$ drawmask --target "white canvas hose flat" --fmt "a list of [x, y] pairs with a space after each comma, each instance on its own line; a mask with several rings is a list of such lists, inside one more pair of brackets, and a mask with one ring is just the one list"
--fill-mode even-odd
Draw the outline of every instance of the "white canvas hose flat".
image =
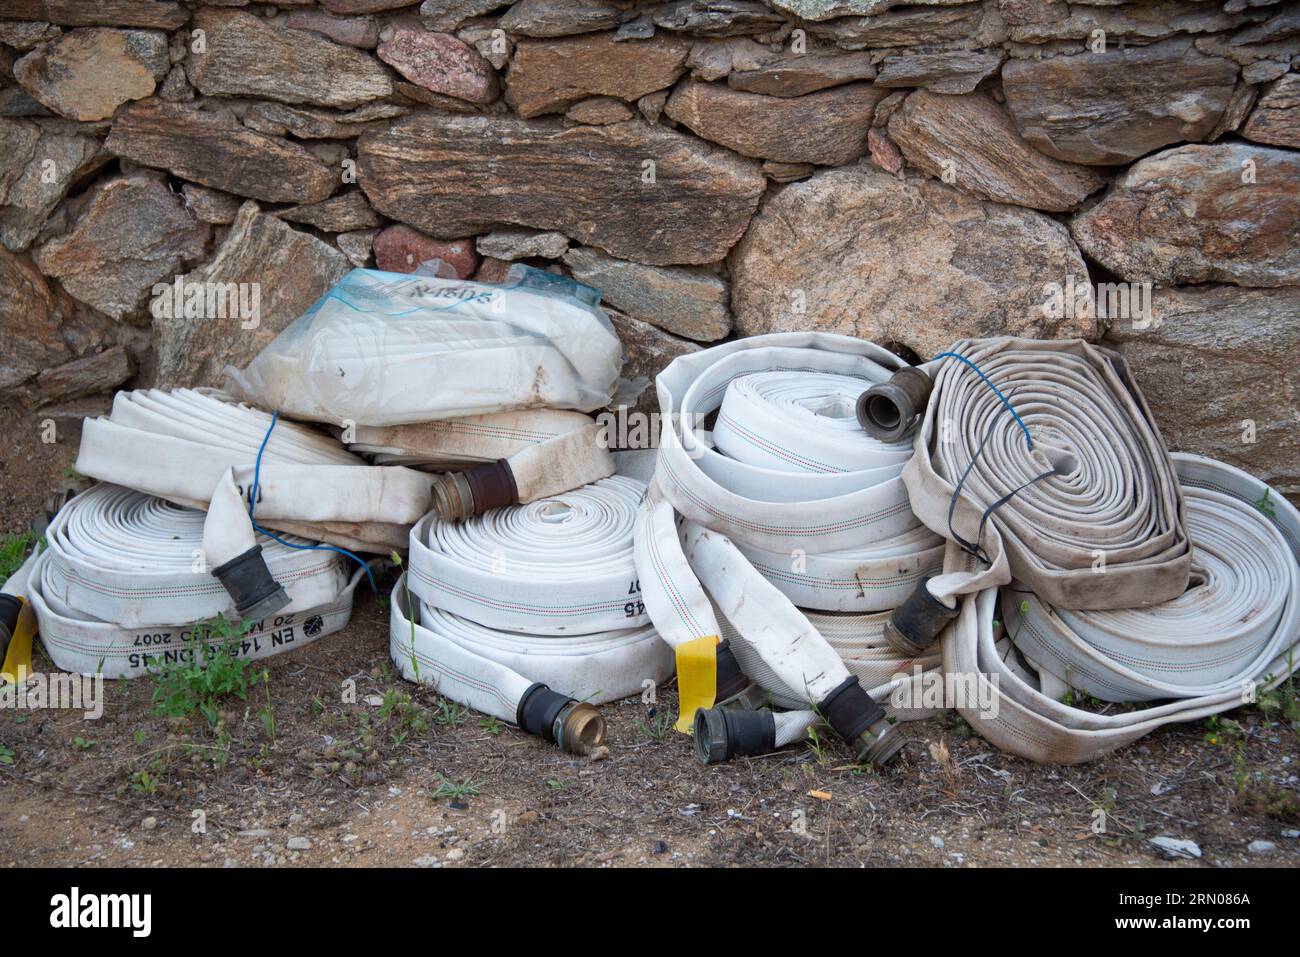
[[[214, 651], [222, 639], [194, 625], [229, 611], [229, 597], [203, 564], [200, 548], [204, 514], [124, 487], [100, 484], [73, 499], [56, 514], [46, 535], [48, 546], [32, 565], [26, 596], [35, 610], [42, 639], [53, 662], [65, 671], [132, 677], [146, 673], [150, 660], [162, 663], [194, 661], [194, 654]], [[262, 538], [268, 564], [285, 583], [291, 601], [281, 613], [256, 622], [238, 642], [241, 657], [259, 658], [301, 645], [343, 627], [350, 616], [353, 592], [362, 572], [351, 574], [336, 554], [296, 550]]]
[[510, 458], [520, 452], [576, 432], [588, 431], [593, 445], [598, 445], [598, 427], [591, 417], [581, 412], [557, 409], [535, 409], [523, 411], [503, 412], [395, 426], [354, 426], [348, 448], [354, 452], [371, 456], [375, 464], [413, 466], [436, 471], [450, 471]]
[[673, 653], [658, 637], [642, 606], [632, 554], [632, 530], [643, 485], [631, 479], [617, 476], [532, 504], [500, 508], [456, 526], [426, 515], [412, 530], [408, 571], [394, 593], [390, 635], [394, 660], [406, 678], [434, 685], [443, 694], [561, 743], [574, 733], [554, 730], [555, 718], [541, 720], [526, 713], [536, 704], [524, 697], [534, 686], [544, 685], [558, 707], [559, 699], [597, 704], [636, 694], [667, 679], [673, 672]]
[[275, 340], [242, 372], [228, 368], [227, 381], [235, 395], [301, 419], [330, 423], [387, 426], [527, 408], [564, 408], [592, 411], [605, 405], [613, 392], [621, 368], [622, 346], [608, 319], [598, 309], [574, 297], [524, 285], [500, 286], [428, 276], [355, 269]]
[[[265, 439], [264, 464], [366, 467], [364, 461], [327, 435], [290, 422], [279, 422], [267, 441], [271, 417], [267, 412], [231, 402], [215, 392], [183, 389], [172, 392], [145, 390], [117, 393], [109, 416], [85, 420], [76, 467], [80, 474], [155, 495], [192, 508], [207, 508], [214, 490], [233, 466], [252, 465]], [[349, 548], [386, 552], [403, 546], [409, 525], [376, 522], [360, 527], [351, 521], [310, 523], [288, 521], [268, 523], [268, 527]]]
[[[1138, 607], [1163, 602], [1185, 590], [1191, 565], [1181, 494], [1161, 435], [1121, 356], [1080, 340], [1061, 342], [1001, 338], [957, 342], [947, 354], [865, 393], [858, 407], [863, 424], [876, 435], [893, 435], [918, 403], [922, 412], [913, 455], [903, 472], [912, 508], [927, 527], [980, 557], [977, 562], [928, 580], [893, 616], [889, 637], [901, 650], [922, 651], [954, 615], [959, 597], [1018, 579], [1056, 608], [1085, 609]], [[889, 404], [895, 385], [908, 395]]]
[[[899, 473], [909, 454], [907, 444], [875, 442], [858, 429], [852, 411], [858, 390], [887, 379], [903, 362], [878, 346], [854, 338], [817, 333], [790, 333], [739, 340], [676, 359], [656, 380], [664, 424], [655, 479], [638, 522], [636, 559], [647, 609], [664, 639], [676, 646], [721, 633], [713, 602], [766, 667], [765, 680], [817, 705], [840, 733], [872, 749], [888, 722], [836, 651], [795, 603], [837, 611], [883, 610], [937, 564], [939, 538], [918, 532]], [[712, 439], [697, 426], [717, 412]]]
[[[993, 622], [997, 615], [997, 589], [987, 589], [966, 604], [943, 638], [944, 669], [951, 674], [974, 676], [997, 699], [993, 716], [965, 706], [958, 710], [981, 735], [1004, 750], [1039, 762], [1074, 763], [1095, 759], [1168, 723], [1202, 718], [1253, 701], [1253, 692], [1279, 684], [1296, 667], [1300, 629], [1300, 512], [1260, 481], [1232, 467], [1202, 457], [1175, 453], [1172, 457], [1188, 503], [1188, 523], [1194, 546], [1194, 572], [1189, 589], [1165, 603], [1140, 609], [1073, 612], [1052, 623], [1053, 612], [1031, 597], [1011, 592], [1016, 617], [1007, 621], [1009, 639], [995, 640]], [[1099, 714], [1062, 704], [1060, 694], [1067, 687], [1081, 688], [1102, 700], [1163, 701], [1150, 707], [1113, 714]], [[1020, 666], [1010, 648], [1011, 640], [1031, 661], [1030, 667]], [[1028, 602], [1029, 614], [1020, 616], [1020, 601]], [[967, 557], [954, 548], [954, 562]]]

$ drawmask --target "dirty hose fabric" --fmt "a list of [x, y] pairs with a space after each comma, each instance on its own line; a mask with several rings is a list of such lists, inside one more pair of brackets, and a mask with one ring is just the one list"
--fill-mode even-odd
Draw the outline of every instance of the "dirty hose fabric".
[[[1170, 722], [1194, 720], [1239, 706], [1292, 673], [1300, 639], [1300, 512], [1260, 481], [1228, 465], [1198, 456], [1175, 453], [1172, 458], [1186, 503], [1188, 530], [1193, 544], [1188, 588], [1165, 602], [1140, 608], [1081, 611], [1057, 609], [1017, 584], [1004, 590], [1000, 611], [997, 588], [986, 589], [964, 604], [957, 619], [944, 634], [944, 668], [949, 674], [971, 676], [995, 702], [993, 709], [958, 708], [979, 733], [1001, 749], [1039, 762], [1074, 763], [1095, 759]], [[1063, 704], [1064, 693], [1072, 687], [1104, 702], [1152, 702], [1149, 707], [1089, 711]]]
[[928, 528], [950, 540], [977, 546], [981, 559], [973, 570], [950, 571], [928, 582], [930, 592], [951, 607], [958, 596], [1019, 579], [1048, 603], [1067, 609], [1127, 608], [1161, 603], [1184, 592], [1192, 562], [1181, 493], [1163, 440], [1124, 360], [1113, 352], [1078, 340], [1060, 342], [1001, 338], [960, 341], [950, 348], [979, 369], [956, 358], [939, 358], [924, 367], [935, 383], [915, 441], [915, 452], [903, 473], [913, 511]]
[[788, 333], [742, 339], [674, 360], [656, 379], [663, 424], [656, 473], [636, 526], [636, 563], [646, 608], [664, 640], [675, 646], [710, 634], [729, 637], [746, 673], [789, 705], [819, 701], [853, 672], [883, 705], [897, 672], [910, 671], [913, 661], [881, 650], [877, 620], [862, 613], [892, 609], [927, 575], [940, 569], [943, 541], [922, 527], [910, 510], [900, 471], [911, 455], [910, 443], [885, 444], [868, 437], [857, 424], [853, 410], [857, 395], [904, 364], [886, 350], [855, 338], [817, 333]]
[[503, 507], [455, 525], [427, 515], [412, 528], [408, 570], [394, 590], [390, 626], [391, 656], [406, 678], [436, 686], [441, 694], [513, 723], [520, 696], [536, 681], [575, 699], [598, 704], [637, 694], [673, 675], [673, 652], [658, 637], [643, 606], [632, 556], [632, 531], [644, 485], [625, 476], [614, 476], [531, 504]]
[[[25, 591], [38, 617], [42, 641], [55, 664], [66, 671], [130, 678], [146, 673], [150, 660], [161, 664], [193, 662], [196, 655], [213, 654], [227, 637], [195, 624], [230, 612], [230, 598], [202, 561], [203, 512], [111, 484], [100, 484], [73, 499], [56, 514], [46, 534], [48, 546], [32, 564]], [[353, 572], [335, 552], [297, 550], [259, 535], [267, 565], [288, 592], [290, 604], [277, 614], [255, 622], [238, 641], [239, 657], [258, 658], [300, 646], [342, 628], [350, 618], [354, 590], [363, 572]], [[289, 535], [284, 540], [301, 546], [312, 543]]]

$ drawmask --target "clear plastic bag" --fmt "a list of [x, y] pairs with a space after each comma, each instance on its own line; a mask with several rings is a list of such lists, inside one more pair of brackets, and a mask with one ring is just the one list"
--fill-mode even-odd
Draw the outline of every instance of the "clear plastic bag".
[[456, 279], [435, 261], [410, 274], [354, 269], [265, 348], [244, 370], [226, 367], [226, 389], [246, 401], [300, 419], [341, 424], [391, 426], [496, 412], [543, 407], [592, 411], [607, 405], [618, 383], [623, 349], [611, 322], [598, 307], [599, 292], [568, 279], [517, 264], [502, 285]]

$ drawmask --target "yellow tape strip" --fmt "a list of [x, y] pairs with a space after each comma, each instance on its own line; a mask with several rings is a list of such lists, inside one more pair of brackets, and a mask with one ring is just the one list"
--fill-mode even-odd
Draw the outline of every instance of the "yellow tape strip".
[[33, 640], [37, 630], [37, 621], [31, 605], [24, 599], [20, 599], [24, 604], [19, 614], [15, 630], [11, 638], [3, 663], [0, 667], [0, 684], [12, 683], [20, 678], [24, 680], [32, 673], [32, 660]]
[[675, 648], [679, 697], [679, 715], [675, 728], [678, 732], [692, 734], [694, 715], [699, 708], [709, 709], [714, 705], [716, 693], [716, 647], [719, 642], [719, 635], [708, 635], [687, 642]]

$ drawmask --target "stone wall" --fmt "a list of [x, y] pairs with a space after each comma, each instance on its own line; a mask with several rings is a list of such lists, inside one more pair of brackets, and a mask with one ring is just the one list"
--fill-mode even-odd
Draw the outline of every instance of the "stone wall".
[[[731, 335], [811, 328], [848, 332], [928, 356], [960, 337], [1003, 334], [1104, 339], [1126, 354], [1172, 447], [1200, 451], [1246, 467], [1294, 497], [1300, 493], [1300, 152], [1300, 3], [1265, 0], [955, 0], [918, 7], [889, 0], [516, 0], [284, 0], [276, 5], [229, 0], [5, 0], [0, 22], [0, 403], [56, 419], [100, 408], [116, 386], [216, 384], [225, 363], [243, 363], [353, 265], [406, 271], [435, 256], [464, 276], [498, 281], [513, 260], [553, 269], [599, 287], [628, 348], [627, 375], [652, 374], [673, 356]], [[257, 284], [260, 321], [158, 314], [159, 286], [179, 283]]]

